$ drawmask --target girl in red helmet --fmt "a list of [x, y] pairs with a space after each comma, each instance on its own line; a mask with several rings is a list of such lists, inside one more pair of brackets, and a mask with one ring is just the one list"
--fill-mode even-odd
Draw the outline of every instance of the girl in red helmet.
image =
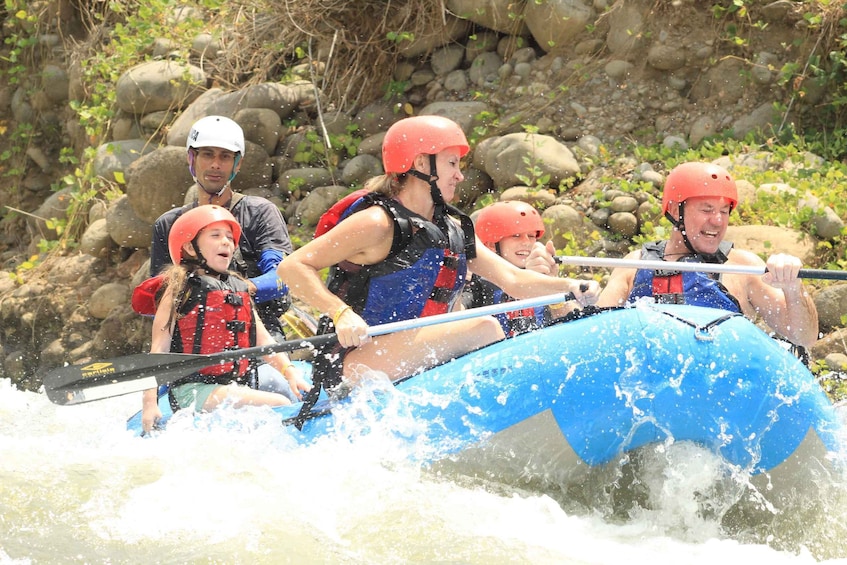
[[[419, 116], [402, 119], [391, 126], [384, 137], [382, 151], [385, 174], [366, 183], [371, 198], [338, 224], [293, 253], [277, 269], [292, 293], [332, 318], [339, 339], [344, 378], [356, 380], [359, 368], [379, 371], [396, 380], [503, 338], [503, 330], [494, 317], [480, 317], [368, 338], [368, 325], [410, 319], [446, 311], [457, 306], [469, 269], [490, 280], [518, 299], [573, 291], [582, 304], [593, 303], [599, 289], [596, 283], [583, 292], [577, 280], [547, 276], [515, 267], [478, 242], [469, 218], [448, 204], [455, 196], [457, 184], [463, 180], [460, 164], [470, 147], [459, 124], [441, 116]], [[321, 279], [321, 270], [330, 268], [332, 292]]]
[[[770, 256], [766, 263], [754, 253], [734, 248], [732, 244], [724, 240], [731, 211], [736, 207], [738, 200], [736, 184], [727, 169], [711, 163], [692, 162], [679, 165], [669, 173], [664, 187], [662, 211], [674, 227], [669, 240], [649, 243], [628, 255], [626, 259], [668, 260], [668, 269], [664, 271], [620, 268], [614, 270], [598, 301], [598, 306], [616, 306], [647, 296], [661, 302], [684, 303], [718, 308], [742, 313], [753, 320], [760, 316], [774, 331], [797, 346], [808, 347], [818, 339], [818, 317], [814, 303], [798, 277], [802, 262], [796, 257], [780, 253]], [[717, 276], [702, 273], [673, 271], [674, 261], [686, 261], [766, 267], [767, 271], [763, 276], [732, 274]]]
[[[275, 343], [257, 315], [245, 280], [228, 269], [242, 229], [229, 211], [217, 205], [203, 205], [185, 212], [172, 226], [168, 241], [170, 255], [174, 264], [164, 275], [164, 282], [160, 288], [153, 323], [151, 353], [174, 352], [201, 354]], [[212, 366], [170, 383], [169, 396], [173, 410], [190, 407], [200, 411], [211, 411], [227, 400], [235, 406], [256, 405], [276, 406], [290, 404], [290, 400], [281, 394], [256, 390], [256, 378], [250, 360], [244, 360]], [[312, 388], [284, 353], [264, 356], [265, 361], [283, 374], [295, 395]], [[143, 392], [142, 425], [145, 432], [151, 430], [161, 415], [158, 405], [156, 388]]]
[[[557, 275], [558, 270], [552, 258], [552, 241], [546, 246], [540, 242], [545, 230], [543, 221], [539, 212], [529, 204], [521, 201], [500, 201], [483, 208], [476, 217], [475, 227], [478, 238], [487, 247], [517, 267], [535, 270], [544, 274]], [[539, 328], [568, 313], [573, 308], [566, 303], [552, 307], [533, 308], [495, 315], [506, 335], [510, 336]], [[464, 308], [475, 308], [508, 301], [513, 299], [491, 282], [474, 274], [465, 288], [462, 301]]]

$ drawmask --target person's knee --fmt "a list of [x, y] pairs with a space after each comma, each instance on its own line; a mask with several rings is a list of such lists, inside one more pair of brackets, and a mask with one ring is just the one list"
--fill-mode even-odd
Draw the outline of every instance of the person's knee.
[[476, 334], [477, 339], [482, 340], [487, 344], [503, 339], [505, 335], [499, 322], [496, 318], [489, 316], [478, 318], [477, 321], [477, 330]]

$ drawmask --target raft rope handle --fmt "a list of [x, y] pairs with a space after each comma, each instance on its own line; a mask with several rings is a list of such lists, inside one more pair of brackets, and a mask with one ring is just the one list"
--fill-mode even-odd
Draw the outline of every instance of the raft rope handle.
[[713, 341], [714, 337], [711, 333], [712, 329], [727, 320], [742, 314], [731, 312], [712, 321], [705, 325], [700, 326], [689, 320], [668, 312], [659, 310], [664, 314], [674, 319], [682, 322], [694, 328], [695, 332], [695, 338], [699, 341]]

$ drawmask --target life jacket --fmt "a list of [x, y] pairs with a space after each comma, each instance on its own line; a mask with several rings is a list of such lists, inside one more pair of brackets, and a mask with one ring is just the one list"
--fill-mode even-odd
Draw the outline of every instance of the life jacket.
[[[699, 272], [682, 272], [673, 270], [673, 262], [668, 262], [668, 270], [654, 270], [637, 269], [629, 299], [631, 303], [642, 297], [653, 297], [658, 303], [685, 304], [710, 307], [740, 313], [741, 309], [739, 302], [720, 281], [719, 275]], [[733, 244], [725, 241], [720, 244], [718, 253], [707, 261], [701, 255], [690, 255], [679, 260], [688, 262], [700, 262], [725, 263]], [[644, 243], [641, 256], [644, 260], [663, 260], [667, 241]]]
[[[187, 298], [179, 309], [171, 344], [171, 352], [180, 353], [205, 354], [254, 346], [256, 342], [256, 329], [253, 319], [254, 313], [246, 282], [238, 277], [221, 278], [204, 275], [190, 274], [186, 282]], [[251, 384], [251, 359], [242, 359], [237, 361], [222, 363], [205, 368], [194, 374], [179, 379], [171, 383], [171, 387], [190, 382], [228, 384], [234, 382], [241, 384]]]
[[[317, 223], [316, 236], [321, 235], [354, 213], [375, 205], [381, 207], [394, 222], [394, 232], [391, 249], [385, 260], [373, 265], [359, 265], [346, 261], [331, 267], [327, 280], [328, 288], [347, 303], [369, 324], [380, 324], [448, 312], [460, 295], [467, 276], [467, 261], [475, 257], [475, 237], [472, 223], [469, 217], [454, 207], [447, 205], [442, 209], [437, 209], [433, 223], [407, 209], [398, 202], [383, 195], [362, 189], [345, 197], [328, 210]], [[447, 216], [448, 212], [460, 218], [461, 228]]]
[[[534, 308], [527, 308], [504, 313], [495, 314], [506, 336], [510, 337], [546, 326], [551, 322], [552, 316], [547, 306]], [[473, 275], [470, 282], [467, 286], [465, 292], [469, 299], [463, 301], [466, 308], [475, 308], [508, 302], [515, 300], [493, 283], [477, 275]]]

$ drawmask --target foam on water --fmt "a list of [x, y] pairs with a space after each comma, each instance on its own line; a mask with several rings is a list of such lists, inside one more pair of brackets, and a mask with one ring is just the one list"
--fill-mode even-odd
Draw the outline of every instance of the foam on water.
[[[767, 527], [744, 528], [745, 510], [734, 510], [736, 501], [750, 495], [747, 486], [710, 453], [685, 443], [651, 446], [608, 468], [596, 470], [583, 484], [564, 492], [534, 491], [531, 485], [493, 485], [466, 478], [439, 475], [415, 465], [416, 451], [433, 447], [401, 440], [392, 430], [401, 429], [405, 437], [414, 436], [419, 426], [405, 417], [401, 395], [367, 435], [356, 434], [355, 418], [367, 417], [367, 392], [349, 408], [349, 427], [341, 415], [339, 433], [300, 448], [269, 409], [225, 410], [196, 420], [178, 415], [156, 439], [135, 438], [124, 427], [125, 419], [140, 407], [140, 396], [134, 395], [68, 407], [52, 406], [43, 394], [19, 391], [0, 379], [0, 562], [26, 563], [65, 561], [98, 563], [177, 562], [198, 561], [268, 563], [290, 562], [399, 563], [417, 562], [618, 564], [729, 563], [807, 564], [822, 561], [845, 562], [843, 484], [833, 484], [794, 516], [773, 516]], [[727, 516], [734, 512], [735, 526], [726, 527]], [[227, 419], [231, 426], [222, 430], [219, 419]]]

